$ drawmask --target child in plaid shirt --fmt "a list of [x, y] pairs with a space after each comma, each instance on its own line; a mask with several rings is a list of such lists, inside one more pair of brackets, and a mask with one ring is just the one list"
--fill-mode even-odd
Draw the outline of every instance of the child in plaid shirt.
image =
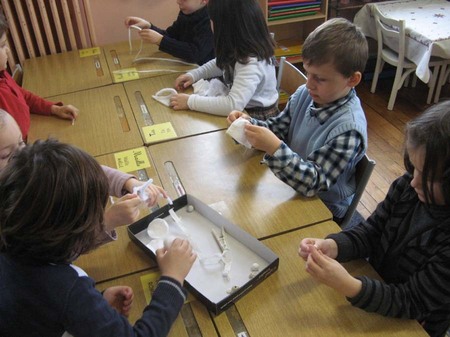
[[367, 124], [363, 110], [354, 88], [360, 82], [368, 56], [368, 46], [364, 35], [358, 28], [346, 19], [338, 18], [329, 20], [314, 30], [305, 41], [302, 52], [304, 67], [307, 73], [307, 83], [299, 87], [291, 97], [284, 111], [277, 116], [264, 121], [254, 119], [239, 111], [232, 111], [228, 117], [229, 124], [240, 117], [247, 118], [251, 123], [245, 127], [245, 135], [253, 147], [266, 152], [263, 161], [272, 171], [279, 178], [304, 196], [319, 196], [332, 212], [336, 222], [341, 223], [356, 190], [354, 174], [356, 165], [366, 152], [367, 144]]

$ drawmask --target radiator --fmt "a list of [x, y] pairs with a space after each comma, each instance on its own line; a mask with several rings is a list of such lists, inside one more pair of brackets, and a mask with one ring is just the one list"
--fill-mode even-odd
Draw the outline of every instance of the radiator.
[[96, 45], [95, 35], [92, 17], [88, 0], [1, 0], [1, 8], [8, 22], [9, 28], [8, 42], [11, 50], [8, 60], [11, 70], [15, 69], [16, 64], [23, 64], [25, 59], [74, 50], [92, 47]]

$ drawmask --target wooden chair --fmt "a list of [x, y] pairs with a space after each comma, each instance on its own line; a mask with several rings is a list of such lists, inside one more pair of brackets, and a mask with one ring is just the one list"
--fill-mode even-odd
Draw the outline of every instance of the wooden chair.
[[355, 178], [356, 182], [356, 191], [352, 201], [343, 220], [341, 224], [340, 223], [341, 228], [344, 228], [350, 223], [351, 219], [355, 212], [358, 204], [361, 198], [370, 177], [374, 169], [376, 162], [372, 160], [365, 154], [364, 157], [360, 160], [356, 166]]
[[449, 59], [442, 65], [439, 78], [437, 83], [436, 86], [436, 91], [434, 100], [434, 104], [439, 102], [440, 95], [442, 88], [448, 80], [449, 84], [450, 82], [450, 59]]
[[23, 70], [20, 64], [17, 63], [15, 66], [14, 71], [13, 69], [12, 77], [19, 86], [23, 85], [22, 84], [23, 74]]
[[[376, 5], [372, 7], [375, 19], [377, 35], [378, 50], [377, 55], [377, 60], [370, 92], [375, 93], [376, 88], [379, 76], [386, 62], [397, 68], [391, 93], [388, 104], [388, 110], [392, 110], [396, 99], [397, 93], [407, 78], [416, 71], [417, 65], [405, 57], [405, 45], [406, 37], [404, 20], [396, 20], [385, 17], [381, 12]], [[429, 88], [429, 92], [427, 100], [428, 105], [431, 101], [440, 67], [445, 60], [432, 57], [429, 62], [429, 66], [434, 68], [428, 84]]]
[[306, 83], [307, 79], [305, 75], [301, 71], [288, 61], [287, 62], [286, 57], [281, 57], [279, 62], [277, 78], [277, 89], [279, 93], [279, 98], [278, 105], [285, 105], [292, 94], [296, 91], [298, 87]]

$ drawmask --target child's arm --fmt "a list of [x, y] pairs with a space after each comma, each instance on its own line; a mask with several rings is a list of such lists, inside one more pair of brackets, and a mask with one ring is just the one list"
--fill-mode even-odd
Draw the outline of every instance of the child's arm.
[[[168, 196], [167, 192], [161, 187], [157, 185], [153, 184], [151, 184], [146, 187], [145, 191], [148, 196], [148, 198], [146, 202], [148, 207], [151, 207], [155, 205], [159, 196], [163, 196], [163, 198], [167, 198]], [[137, 180], [134, 177], [127, 180], [124, 185], [124, 189], [130, 193], [132, 193], [135, 187], [138, 187], [143, 185], [147, 182]]]
[[148, 42], [152, 44], [160, 45], [163, 38], [163, 35], [162, 35], [154, 30], [150, 29], [144, 29], [138, 32], [139, 35], [143, 40]]
[[[188, 103], [189, 109], [216, 115], [226, 116], [233, 110], [243, 111], [255, 94], [262, 82], [270, 80], [268, 75], [266, 78], [266, 70], [264, 61], [259, 62], [252, 59], [249, 63], [245, 64], [236, 63], [233, 83], [227, 96], [208, 97], [193, 94], [189, 96]], [[278, 94], [276, 90], [276, 81], [274, 76], [273, 91], [268, 93], [266, 98], [268, 102], [267, 106], [274, 104], [278, 98]], [[189, 72], [194, 75], [194, 82], [199, 79], [196, 74], [198, 69]]]
[[175, 239], [168, 249], [164, 248], [156, 250], [156, 255], [159, 267], [162, 275], [176, 280], [181, 284], [183, 284], [185, 278], [189, 272], [196, 258], [196, 255], [191, 246], [188, 240]]
[[214, 57], [214, 36], [210, 25], [210, 21], [207, 15], [205, 15], [204, 19], [199, 21], [196, 25], [190, 28], [191, 36], [190, 41], [185, 41], [181, 39], [185, 34], [186, 26], [183, 24], [179, 24], [178, 20], [165, 30], [160, 29], [154, 26], [150, 27], [155, 31], [162, 35], [162, 39], [159, 45], [159, 49], [162, 51], [192, 63], [200, 64]]
[[231, 112], [230, 113], [227, 117], [227, 121], [230, 126], [235, 120], [236, 120], [241, 117], [247, 119], [249, 122], [251, 119], [251, 117], [247, 114], [243, 112], [235, 110]]
[[61, 105], [63, 106], [57, 105], [52, 105], [51, 110], [51, 114], [63, 119], [65, 119], [76, 120], [79, 112], [79, 110], [75, 107], [71, 105]]
[[292, 187], [298, 192], [306, 196], [315, 196], [318, 192], [329, 190], [332, 185], [335, 184], [338, 178], [345, 170], [349, 162], [353, 160], [362, 150], [362, 138], [357, 131], [350, 131], [337, 137], [318, 149], [310, 153], [304, 158], [295, 152], [285, 143], [281, 143], [281, 146], [272, 154], [266, 153], [262, 162], [267, 165], [277, 177]]
[[301, 240], [298, 251], [299, 256], [303, 258], [306, 261], [311, 252], [311, 247], [313, 246], [327, 256], [333, 259], [337, 258], [338, 252], [338, 247], [335, 241], [330, 239], [306, 238]]
[[[202, 66], [187, 73], [179, 76], [175, 81], [174, 87], [179, 91], [183, 91], [190, 86], [195, 82], [203, 78], [207, 79], [208, 78], [217, 77], [222, 75], [222, 71], [216, 66], [215, 59], [210, 61]], [[175, 110], [182, 110], [189, 109], [188, 102], [190, 95], [184, 94], [177, 94], [171, 96], [170, 102], [170, 106]]]
[[[167, 336], [173, 323], [178, 316], [183, 304], [186, 299], [187, 294], [178, 281], [167, 276], [162, 276], [157, 285], [149, 304], [144, 310], [141, 317], [134, 326], [129, 323], [128, 319], [111, 306], [101, 293], [95, 289], [93, 280], [87, 277], [78, 277], [76, 283], [71, 286], [69, 295], [63, 299], [65, 311], [61, 312], [61, 321], [67, 331], [74, 336], [91, 336], [94, 330], [96, 336], [134, 336], [138, 337], [151, 336]], [[182, 267], [189, 265], [190, 257], [185, 258], [185, 253], [176, 253], [171, 256], [182, 261]]]
[[[366, 220], [351, 228], [337, 233], [329, 234], [325, 239], [331, 239], [337, 244], [338, 250], [338, 254], [335, 259], [340, 262], [345, 262], [360, 258], [366, 258], [372, 255], [375, 250], [382, 245], [382, 237], [391, 218], [394, 212], [399, 213], [393, 209], [397, 204], [401, 204], [401, 200], [405, 192], [409, 187], [408, 173], [403, 176], [398, 178], [392, 183], [384, 200], [378, 205], [373, 213]], [[406, 214], [399, 214], [400, 217], [406, 217]], [[395, 232], [395, 227], [390, 230]]]
[[273, 155], [277, 149], [281, 146], [282, 142], [272, 131], [267, 128], [253, 125], [249, 124], [245, 126], [245, 136], [252, 146], [252, 147], [265, 152], [270, 155]]
[[328, 286], [334, 289], [343, 295], [350, 298], [359, 294], [362, 287], [362, 282], [350, 275], [340, 263], [328, 256], [313, 245], [309, 247], [309, 253], [306, 262], [306, 270], [315, 280]]
[[[116, 197], [121, 197], [128, 193], [133, 193], [134, 187], [144, 186], [145, 182], [137, 180], [133, 175], [117, 170], [107, 166], [102, 165], [102, 168], [108, 179], [109, 183], [109, 194]], [[152, 184], [147, 187], [146, 192], [149, 196], [147, 203], [148, 206], [151, 207], [156, 203], [158, 197], [161, 195], [165, 198], [168, 197], [167, 193], [162, 187]]]
[[188, 73], [180, 75], [175, 81], [175, 85], [174, 86], [176, 90], [183, 91], [187, 88], [191, 86], [194, 82], [192, 75], [191, 75]]
[[132, 288], [125, 286], [114, 286], [108, 288], [103, 291], [103, 296], [108, 303], [120, 314], [128, 318], [130, 312], [134, 296]]
[[[126, 194], [121, 198], [115, 201], [115, 203], [108, 208], [105, 212], [104, 220], [105, 226], [105, 231], [109, 233], [119, 226], [126, 225], [134, 222], [138, 219], [140, 212], [139, 208], [142, 202], [139, 197], [135, 194]], [[115, 233], [112, 233], [113, 238]]]
[[139, 17], [130, 16], [125, 19], [125, 26], [128, 27], [132, 26], [133, 25], [141, 28], [142, 29], [148, 29], [152, 28], [152, 27], [151, 23], [144, 19]]

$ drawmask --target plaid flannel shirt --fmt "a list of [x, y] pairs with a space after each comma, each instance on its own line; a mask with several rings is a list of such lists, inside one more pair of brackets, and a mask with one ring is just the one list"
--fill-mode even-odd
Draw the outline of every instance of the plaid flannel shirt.
[[[275, 152], [272, 156], [265, 154], [262, 163], [266, 164], [274, 173], [277, 177], [303, 195], [308, 196], [314, 196], [320, 191], [327, 191], [336, 182], [338, 177], [345, 169], [349, 162], [359, 154], [363, 149], [363, 141], [361, 136], [357, 131], [353, 130], [344, 133], [333, 139], [320, 148], [310, 153], [307, 158], [302, 158], [296, 153], [283, 141], [287, 139], [291, 118], [290, 105], [288, 104], [285, 110], [276, 117], [263, 121], [252, 119], [250, 123], [260, 126], [267, 127], [282, 140], [282, 144]], [[326, 106], [320, 108], [310, 107], [309, 112], [311, 116], [318, 119], [319, 123], [323, 124], [329, 119], [332, 114], [356, 94], [353, 88], [348, 95]]]

